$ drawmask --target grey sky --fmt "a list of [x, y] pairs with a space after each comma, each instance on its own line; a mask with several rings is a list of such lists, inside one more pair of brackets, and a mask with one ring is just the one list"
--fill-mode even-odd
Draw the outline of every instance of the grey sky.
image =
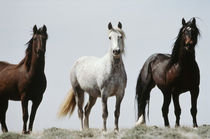
[[[18, 63], [25, 55], [26, 46], [24, 45], [31, 37], [33, 24], [35, 24], [39, 27], [44, 24], [47, 26], [49, 38], [47, 42], [46, 59], [45, 72], [47, 77], [48, 85], [42, 102], [37, 113], [34, 125], [34, 130], [39, 131], [47, 128], [54, 127], [78, 129], [80, 125], [76, 110], [70, 119], [66, 118], [59, 120], [55, 117], [61, 103], [64, 99], [70, 87], [69, 75], [71, 67], [76, 59], [82, 56], [94, 56], [101, 57], [107, 52], [109, 45], [107, 26], [110, 20], [115, 27], [120, 20], [127, 37], [125, 41], [126, 47], [126, 53], [124, 57], [124, 62], [128, 78], [128, 82], [124, 98], [122, 102], [119, 126], [121, 128], [133, 127], [135, 123], [134, 101], [136, 81], [140, 70], [146, 59], [153, 53], [170, 53], [174, 42], [181, 24], [182, 16], [188, 21], [191, 17], [197, 17], [197, 24], [201, 32], [201, 37], [198, 42], [198, 46], [196, 49], [196, 58], [200, 68], [201, 76], [200, 94], [198, 100], [198, 110], [197, 119], [199, 125], [206, 124], [210, 124], [210, 100], [209, 102], [210, 94], [210, 81], [209, 74], [210, 68], [209, 64], [210, 57], [209, 53], [210, 21], [209, 12], [210, 14], [210, 1], [206, 0], [199, 1], [197, 0], [172, 0], [174, 1], [164, 0], [106, 0], [101, 1], [95, 0], [90, 0], [86, 1], [78, 0], [45, 0], [33, 1], [29, 0], [7, 1], [2, 0], [0, 6], [0, 60], [12, 63]], [[163, 120], [161, 111], [162, 103], [162, 94], [158, 88], [152, 89], [150, 104], [150, 121], [146, 124], [153, 125], [163, 126]], [[22, 114], [20, 102], [10, 101], [7, 113], [7, 126], [10, 131], [22, 131]], [[192, 119], [190, 113], [190, 97], [189, 92], [180, 96], [180, 102], [182, 110], [181, 119], [181, 125], [192, 126]], [[102, 128], [102, 120], [101, 99], [98, 99], [90, 114], [90, 128]], [[114, 118], [115, 98], [108, 99], [108, 107], [109, 115], [107, 124], [108, 128], [114, 128]], [[170, 107], [169, 118], [171, 125], [174, 126], [175, 118], [173, 111], [173, 104], [171, 103]]]

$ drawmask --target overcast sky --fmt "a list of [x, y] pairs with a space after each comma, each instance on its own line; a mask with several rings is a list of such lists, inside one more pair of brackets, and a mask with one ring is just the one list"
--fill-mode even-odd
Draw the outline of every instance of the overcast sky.
[[[201, 76], [200, 94], [198, 100], [198, 109], [197, 120], [199, 125], [206, 124], [210, 124], [210, 80], [209, 75], [210, 67], [209, 63], [210, 57], [209, 53], [210, 41], [210, 19], [209, 15], [210, 11], [210, 1], [206, 0], [176, 0], [171, 1], [167, 0], [95, 0], [39, 0], [35, 1], [27, 0], [18, 0], [2, 1], [0, 3], [0, 60], [12, 63], [19, 63], [25, 55], [26, 43], [30, 40], [32, 33], [32, 29], [35, 24], [40, 27], [45, 23], [49, 37], [47, 42], [45, 71], [48, 85], [44, 95], [43, 100], [38, 110], [34, 124], [34, 131], [39, 131], [47, 128], [54, 127], [73, 129], [80, 129], [80, 123], [76, 110], [70, 120], [68, 117], [61, 120], [57, 119], [56, 116], [59, 107], [71, 86], [70, 83], [70, 70], [75, 60], [82, 56], [91, 56], [102, 57], [107, 51], [109, 47], [108, 30], [107, 26], [110, 20], [115, 28], [120, 20], [127, 37], [125, 41], [126, 47], [125, 51], [124, 62], [128, 78], [127, 86], [124, 98], [122, 102], [119, 124], [119, 128], [129, 128], [134, 126], [135, 122], [135, 117], [134, 102], [136, 82], [139, 72], [146, 59], [153, 53], [171, 53], [172, 46], [181, 26], [181, 20], [183, 17], [188, 21], [191, 17], [196, 17], [197, 24], [201, 32], [201, 36], [196, 47], [196, 59], [200, 68]], [[164, 126], [161, 109], [163, 100], [163, 96], [159, 89], [155, 88], [151, 91], [150, 108], [150, 121], [146, 124], [160, 126]], [[7, 113], [7, 124], [9, 131], [22, 131], [22, 112], [20, 102], [10, 101]], [[180, 95], [180, 103], [182, 111], [180, 125], [192, 126], [192, 119], [190, 113], [190, 92]], [[102, 128], [102, 108], [100, 97], [92, 110], [90, 116], [90, 128]], [[108, 128], [114, 128], [114, 118], [115, 98], [108, 98], [108, 109], [109, 113], [107, 125]], [[174, 126], [175, 120], [173, 103], [171, 103], [169, 113], [169, 119], [172, 126]], [[86, 102], [88, 97], [86, 95]]]

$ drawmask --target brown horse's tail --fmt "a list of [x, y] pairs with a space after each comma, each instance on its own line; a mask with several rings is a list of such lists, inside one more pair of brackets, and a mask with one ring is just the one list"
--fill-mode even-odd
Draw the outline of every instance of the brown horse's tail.
[[59, 118], [66, 116], [69, 112], [70, 116], [71, 116], [74, 111], [76, 104], [74, 92], [72, 88], [71, 88], [68, 93], [66, 98], [62, 104], [58, 113], [58, 118]]

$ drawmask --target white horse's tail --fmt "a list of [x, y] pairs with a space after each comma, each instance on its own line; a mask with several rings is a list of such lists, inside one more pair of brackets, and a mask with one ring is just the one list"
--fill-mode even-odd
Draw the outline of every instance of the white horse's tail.
[[68, 93], [66, 98], [62, 104], [61, 103], [60, 109], [58, 113], [58, 118], [59, 118], [66, 116], [69, 112], [70, 116], [71, 116], [74, 111], [76, 104], [74, 92], [72, 88], [71, 88]]

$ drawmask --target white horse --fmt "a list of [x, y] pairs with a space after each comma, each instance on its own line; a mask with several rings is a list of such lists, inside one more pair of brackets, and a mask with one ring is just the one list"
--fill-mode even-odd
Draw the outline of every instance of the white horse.
[[[117, 30], [113, 28], [111, 23], [108, 24], [109, 33], [109, 37], [111, 44], [110, 48], [106, 55], [101, 58], [91, 57], [82, 57], [77, 60], [74, 65], [70, 73], [70, 79], [72, 87], [70, 90], [66, 99], [61, 106], [58, 116], [60, 117], [65, 116], [69, 113], [72, 114], [74, 110], [76, 103], [78, 107], [78, 115], [81, 121], [81, 129], [88, 129], [89, 127], [89, 115], [92, 108], [96, 101], [97, 97], [101, 97], [102, 101], [103, 115], [102, 113], [103, 121], [103, 130], [107, 131], [106, 130], [106, 122], [108, 115], [107, 105], [107, 101], [108, 97], [112, 96], [116, 96], [115, 117], [115, 130], [119, 131], [118, 125], [118, 121], [120, 113], [120, 108], [121, 102], [123, 98], [127, 82], [127, 77], [124, 66], [122, 58], [122, 54], [124, 53], [124, 43], [125, 35], [122, 29], [122, 25], [119, 21]], [[83, 127], [83, 112], [84, 92], [87, 92], [89, 95], [89, 100], [85, 107], [84, 112], [85, 117], [84, 122], [84, 128]]]

